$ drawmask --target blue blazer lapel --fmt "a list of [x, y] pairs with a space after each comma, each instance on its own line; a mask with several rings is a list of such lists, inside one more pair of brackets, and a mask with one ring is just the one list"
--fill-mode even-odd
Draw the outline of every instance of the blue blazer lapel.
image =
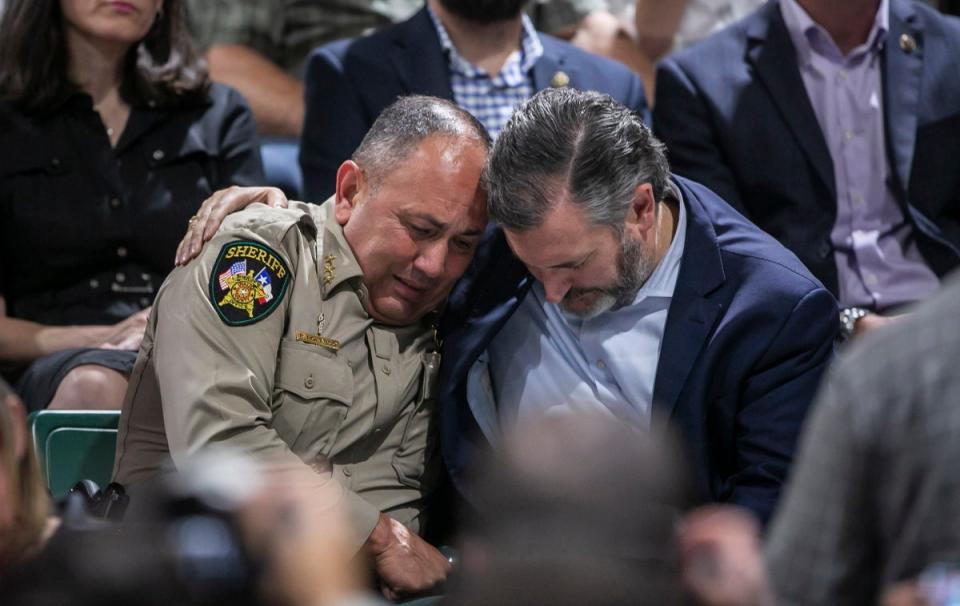
[[[914, 10], [911, 2], [894, 0], [890, 5], [890, 27], [883, 55], [883, 79], [885, 118], [888, 151], [891, 159], [891, 167], [895, 172], [904, 192], [908, 189], [917, 131], [919, 98], [921, 93], [921, 80], [923, 64], [923, 27]], [[909, 37], [915, 43], [912, 49], [901, 44], [901, 37]]]
[[395, 52], [390, 53], [390, 58], [408, 93], [423, 94], [453, 100], [453, 93], [450, 81], [447, 61], [431, 19], [426, 9], [421, 9], [417, 14], [396, 28], [393, 40]]
[[687, 215], [686, 241], [674, 295], [669, 310], [662, 343], [653, 397], [654, 424], [664, 422], [672, 416], [680, 393], [722, 310], [722, 302], [710, 296], [726, 281], [715, 230], [700, 200], [681, 182], [677, 180], [685, 200]]
[[563, 72], [569, 77], [569, 87], [577, 87], [577, 69], [567, 64], [564, 48], [553, 39], [546, 35], [540, 33], [540, 39], [545, 52], [535, 64], [533, 70], [533, 79], [535, 91], [538, 91], [553, 87], [554, 78], [559, 72]]
[[747, 59], [755, 68], [760, 80], [768, 90], [773, 101], [820, 178], [831, 192], [831, 199], [836, 197], [835, 177], [830, 153], [818, 123], [799, 70], [796, 66], [796, 52], [781, 14], [778, 2], [768, 2], [751, 20], [748, 27], [748, 43]]

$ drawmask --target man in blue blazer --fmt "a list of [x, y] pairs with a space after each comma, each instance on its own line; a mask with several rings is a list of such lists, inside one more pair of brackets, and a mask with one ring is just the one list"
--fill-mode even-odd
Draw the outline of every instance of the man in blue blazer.
[[541, 414], [595, 412], [657, 431], [670, 424], [685, 438], [704, 498], [743, 505], [765, 521], [772, 512], [789, 466], [800, 427], [831, 353], [838, 326], [835, 299], [790, 252], [750, 223], [706, 187], [670, 174], [663, 147], [636, 116], [603, 94], [548, 89], [521, 106], [496, 143], [488, 166], [489, 212], [501, 227], [480, 246], [472, 267], [452, 293], [444, 319], [444, 359], [441, 376], [441, 446], [453, 482], [471, 499], [466, 478], [479, 450], [496, 446], [501, 428]]
[[[926, 297], [938, 287], [939, 278], [960, 262], [960, 99], [960, 20], [942, 15], [922, 3], [905, 0], [772, 0], [753, 14], [702, 43], [664, 60], [658, 68], [655, 122], [658, 136], [667, 144], [672, 169], [707, 186], [790, 249], [835, 294], [854, 320], [868, 312], [893, 313], [903, 305]], [[869, 315], [861, 324], [869, 325], [877, 316]]]
[[455, 101], [476, 116], [495, 137], [515, 105], [539, 90], [553, 86], [602, 91], [647, 118], [647, 106], [640, 78], [617, 62], [585, 52], [548, 35], [535, 31], [522, 10], [527, 0], [428, 0], [426, 7], [406, 21], [364, 37], [339, 41], [319, 48], [311, 55], [306, 74], [306, 114], [300, 154], [306, 200], [324, 200], [333, 192], [336, 172], [343, 160], [349, 158], [376, 117], [401, 95], [424, 94]]

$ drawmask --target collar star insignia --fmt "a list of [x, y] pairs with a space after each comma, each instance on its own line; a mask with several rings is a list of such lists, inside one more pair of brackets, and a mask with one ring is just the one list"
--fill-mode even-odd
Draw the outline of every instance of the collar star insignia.
[[323, 282], [324, 286], [329, 286], [335, 279], [335, 261], [337, 256], [330, 254], [324, 257], [323, 262]]

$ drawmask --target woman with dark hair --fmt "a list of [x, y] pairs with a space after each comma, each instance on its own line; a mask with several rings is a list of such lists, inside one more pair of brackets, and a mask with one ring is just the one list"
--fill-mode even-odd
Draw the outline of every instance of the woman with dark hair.
[[233, 184], [254, 184], [263, 180], [253, 121], [247, 105], [234, 90], [208, 83], [206, 68], [193, 49], [187, 33], [182, 0], [8, 0], [0, 24], [0, 222], [0, 363], [30, 408], [119, 408], [155, 292], [172, 267], [177, 241], [185, 223], [210, 193]]

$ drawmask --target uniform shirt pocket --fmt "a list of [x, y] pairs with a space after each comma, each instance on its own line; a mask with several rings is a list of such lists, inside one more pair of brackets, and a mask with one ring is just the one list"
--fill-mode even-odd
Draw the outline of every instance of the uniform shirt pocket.
[[418, 397], [411, 405], [414, 409], [407, 419], [400, 445], [393, 458], [392, 465], [401, 484], [419, 490], [435, 486], [439, 469], [437, 457], [437, 436], [438, 428], [436, 388], [439, 372], [439, 357], [434, 354], [424, 354], [422, 365], [421, 385]]
[[315, 347], [285, 339], [281, 344], [274, 401], [274, 428], [295, 453], [302, 457], [314, 457], [324, 451], [334, 441], [353, 399], [353, 384], [352, 373], [346, 362], [330, 352], [320, 351]]

